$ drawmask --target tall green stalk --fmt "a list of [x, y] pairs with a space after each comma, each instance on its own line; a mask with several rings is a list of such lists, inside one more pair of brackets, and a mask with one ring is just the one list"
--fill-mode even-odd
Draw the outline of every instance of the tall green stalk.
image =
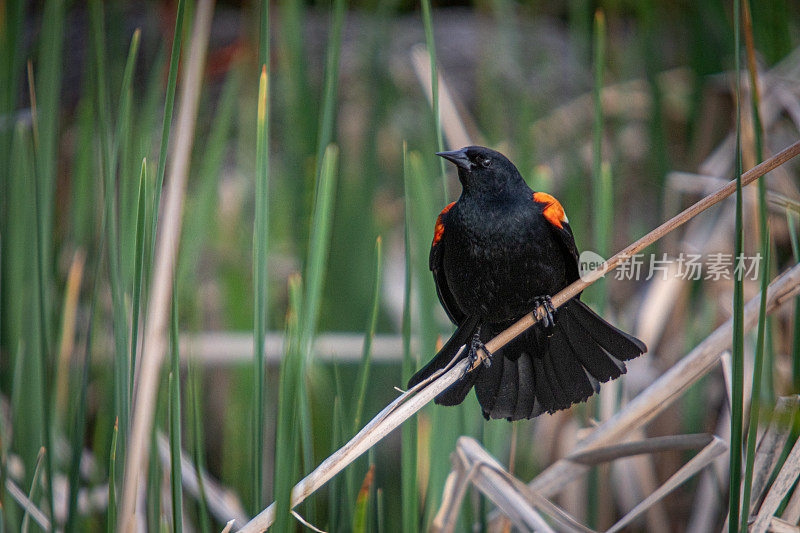
[[163, 120], [156, 178], [156, 186], [154, 192], [153, 210], [154, 214], [150, 230], [150, 240], [151, 246], [147, 260], [148, 266], [154, 254], [156, 231], [160, 206], [160, 201], [166, 165], [167, 152], [172, 120], [174, 101], [183, 31], [185, 0], [178, 0], [177, 10], [171, 51]]
[[144, 246], [147, 199], [148, 191], [147, 184], [146, 157], [142, 161], [139, 185], [139, 190], [137, 210], [134, 264], [134, 272], [131, 323], [130, 362], [129, 387], [128, 393], [131, 402], [133, 397], [133, 387], [135, 380], [136, 361], [138, 344], [138, 336], [144, 263]]
[[109, 471], [108, 494], [107, 519], [107, 533], [113, 533], [116, 526], [116, 472], [117, 456], [116, 456], [118, 436], [118, 419], [115, 419], [112, 435], [111, 445], [109, 455]]
[[[88, 322], [84, 348], [84, 358], [82, 369], [80, 385], [72, 432], [72, 444], [69, 477], [69, 483], [68, 510], [65, 531], [69, 533], [77, 530], [78, 510], [78, 497], [80, 486], [80, 469], [84, 448], [84, 435], [87, 423], [86, 417], [89, 382], [89, 373], [91, 368], [93, 340], [93, 329], [95, 314], [95, 309], [98, 298], [98, 282], [100, 275], [105, 240], [103, 237], [104, 233], [101, 229], [100, 236], [100, 241], [94, 262], [95, 262], [88, 316]], [[111, 500], [109, 500], [109, 513], [113, 512], [111, 508]]]
[[268, 291], [268, 229], [269, 223], [268, 124], [269, 120], [268, 73], [266, 63], [262, 68], [259, 84], [256, 145], [255, 210], [253, 237], [254, 340], [254, 375], [255, 409], [253, 424], [254, 431], [253, 446], [253, 512], [261, 509], [264, 503], [263, 499], [264, 401], [265, 372], [264, 345], [267, 326]]
[[[416, 533], [419, 529], [417, 481], [417, 418], [406, 421], [402, 428], [401, 467], [402, 521], [402, 532], [407, 533]], [[403, 355], [402, 364], [401, 383], [407, 382], [416, 370], [417, 364], [412, 357], [411, 348], [411, 317], [412, 269], [411, 246], [409, 237], [410, 231], [410, 211], [407, 207], [404, 219], [405, 266], [404, 291], [402, 323]], [[404, 172], [408, 174], [407, 147], [403, 144]], [[408, 192], [405, 200], [408, 202]]]
[[[45, 470], [47, 481], [46, 499], [50, 516], [55, 516], [52, 482], [54, 478], [53, 445], [53, 425], [51, 404], [52, 398], [50, 392], [52, 379], [50, 365], [53, 358], [51, 354], [49, 316], [49, 286], [46, 262], [48, 238], [45, 234], [45, 188], [38, 164], [39, 160], [38, 112], [32, 70], [29, 62], [29, 83], [33, 121], [34, 152], [33, 165], [29, 165], [32, 174], [35, 226], [35, 253], [37, 299], [36, 304], [38, 323], [39, 382], [42, 413], [44, 446], [47, 451], [44, 457]], [[56, 526], [52, 523], [51, 528]]]
[[[602, 95], [606, 55], [606, 25], [604, 13], [601, 9], [595, 13], [594, 26], [593, 67], [594, 73], [593, 95], [594, 104], [593, 127], [593, 187], [595, 207], [595, 241], [596, 251], [604, 257], [610, 252], [610, 238], [613, 228], [613, 187], [610, 168], [603, 160], [602, 146], [604, 123], [602, 101]], [[606, 293], [603, 280], [600, 280], [596, 289], [598, 308], [602, 311], [606, 302]]]
[[[731, 427], [729, 494], [729, 533], [739, 532], [739, 517], [741, 498], [741, 479], [743, 411], [743, 385], [744, 336], [743, 311], [744, 305], [742, 276], [734, 276], [733, 308], [732, 373]], [[742, 171], [741, 150], [741, 127], [739, 73], [740, 69], [740, 0], [734, 0], [734, 43], [736, 86], [736, 150], [735, 154], [736, 192], [735, 237], [734, 258], [742, 258], [743, 244], [742, 196], [741, 175]]]
[[124, 445], [126, 441], [129, 418], [129, 364], [128, 359], [127, 316], [124, 299], [124, 290], [121, 277], [118, 210], [116, 180], [115, 142], [111, 126], [111, 117], [106, 72], [106, 56], [104, 12], [102, 4], [97, 0], [92, 0], [89, 4], [91, 27], [94, 40], [93, 47], [95, 55], [95, 101], [101, 150], [101, 171], [103, 191], [108, 264], [112, 299], [114, 346], [113, 370], [114, 380], [114, 404], [117, 417], [120, 445], [116, 451], [119, 456], [124, 458]]
[[[749, 421], [746, 445], [746, 458], [744, 484], [742, 495], [742, 503], [740, 523], [741, 533], [747, 533], [748, 523], [756, 444], [761, 403], [760, 396], [763, 363], [765, 348], [765, 340], [767, 317], [766, 313], [767, 303], [767, 292], [769, 283], [770, 247], [767, 245], [762, 271], [760, 304], [752, 387], [749, 415]], [[764, 235], [765, 240], [769, 241], [769, 232]]]
[[322, 99], [322, 110], [320, 118], [317, 147], [317, 180], [319, 181], [322, 172], [323, 160], [327, 148], [334, 138], [334, 126], [336, 115], [336, 106], [338, 87], [341, 48], [342, 42], [342, 30], [344, 23], [346, 7], [346, 0], [334, 0], [333, 10], [328, 43], [325, 70], [325, 78]]
[[[767, 319], [766, 312], [766, 295], [770, 273], [770, 259], [771, 251], [766, 192], [766, 176], [762, 176], [758, 181], [759, 233], [761, 255], [763, 259], [760, 265], [761, 287], [761, 298], [750, 408], [750, 416], [748, 429], [743, 493], [740, 526], [742, 533], [745, 533], [748, 526], [750, 496], [751, 492], [756, 442], [761, 404], [762, 371], [773, 373], [772, 364], [763, 370], [765, 356]], [[750, 83], [750, 99], [754, 133], [756, 162], [763, 162], [763, 127], [760, 114], [760, 92], [758, 84], [758, 75], [755, 62], [755, 50], [749, 4], [749, 0], [745, 0], [743, 14]], [[769, 401], [772, 401], [773, 390], [767, 391]], [[764, 382], [769, 386], [773, 381], [769, 379]], [[767, 358], [772, 362], [772, 357]]]
[[[794, 308], [792, 342], [792, 392], [796, 394], [800, 392], [800, 296], [795, 297]], [[786, 211], [787, 224], [789, 231], [793, 259], [795, 264], [800, 263], [800, 244], [797, 233], [797, 217], [789, 210]]]
[[170, 328], [171, 344], [170, 355], [169, 394], [169, 409], [171, 473], [170, 477], [172, 512], [173, 533], [179, 533], [183, 531], [183, 520], [182, 513], [183, 507], [181, 453], [182, 449], [181, 438], [181, 411], [179, 342], [177, 289], [173, 287], [171, 307]]
[[275, 448], [273, 491], [276, 511], [273, 529], [278, 532], [291, 531], [292, 519], [289, 513], [291, 509], [291, 490], [300, 461], [298, 451], [297, 427], [299, 401], [296, 395], [304, 393], [297, 387], [302, 379], [303, 357], [300, 347], [299, 320], [302, 304], [302, 288], [300, 276], [296, 274], [289, 279], [289, 308], [287, 315], [286, 337], [287, 342], [280, 368], [280, 379]]
[[[422, 0], [421, 3], [426, 40], [426, 44], [430, 58], [431, 72], [432, 108], [434, 120], [434, 126], [437, 143], [438, 152], [444, 151], [444, 145], [440, 119], [438, 81], [438, 75], [431, 9], [430, 0]], [[449, 197], [444, 158], [439, 158], [439, 162], [443, 189], [443, 197], [446, 204]]]
[[357, 382], [359, 385], [355, 404], [353, 429], [355, 433], [360, 429], [369, 380], [372, 350], [372, 342], [376, 331], [378, 314], [380, 305], [380, 293], [382, 278], [382, 262], [381, 258], [382, 242], [380, 236], [376, 239], [375, 248], [375, 277], [373, 297], [371, 310], [364, 339], [364, 343], [362, 351], [362, 357]]
[[[602, 95], [606, 55], [606, 23], [603, 11], [598, 9], [595, 13], [594, 20], [593, 65], [594, 76], [593, 93], [594, 108], [593, 121], [593, 187], [595, 211], [595, 244], [597, 252], [605, 258], [609, 252], [609, 244], [613, 223], [613, 193], [610, 168], [603, 160], [602, 146], [604, 122], [603, 118]], [[587, 491], [587, 513], [589, 526], [596, 527], [599, 511], [598, 507], [600, 496], [600, 472], [595, 468], [589, 472]], [[602, 313], [606, 306], [607, 298], [606, 286], [604, 280], [599, 280], [594, 290], [598, 308]], [[600, 401], [595, 401], [594, 406], [594, 416], [598, 418], [601, 408]]]
[[193, 460], [195, 469], [198, 474], [198, 487], [199, 497], [197, 501], [199, 529], [204, 533], [211, 533], [211, 520], [209, 516], [208, 506], [204, 478], [205, 469], [202, 421], [200, 403], [200, 376], [198, 376], [196, 365], [190, 361], [188, 365], [188, 378], [190, 397], [192, 438], [193, 436]]

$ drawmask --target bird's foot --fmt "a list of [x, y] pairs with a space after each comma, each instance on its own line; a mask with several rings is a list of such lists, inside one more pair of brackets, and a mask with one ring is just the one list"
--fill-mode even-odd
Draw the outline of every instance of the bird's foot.
[[469, 368], [473, 368], [480, 359], [479, 350], [483, 350], [487, 357], [483, 358], [482, 363], [488, 369], [491, 365], [491, 360], [494, 356], [487, 348], [485, 344], [480, 339], [480, 329], [473, 336], [469, 346], [469, 352], [468, 356], [471, 364]]
[[556, 310], [552, 303], [551, 298], [548, 294], [543, 296], [539, 296], [534, 299], [535, 308], [534, 309], [534, 315], [540, 322], [547, 331], [551, 331], [555, 323], [555, 316]]

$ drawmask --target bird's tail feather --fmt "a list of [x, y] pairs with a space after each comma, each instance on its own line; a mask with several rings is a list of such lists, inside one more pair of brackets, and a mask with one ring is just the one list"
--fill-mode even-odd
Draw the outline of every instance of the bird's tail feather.
[[614, 379], [627, 371], [624, 362], [646, 352], [646, 346], [641, 341], [606, 322], [576, 298], [558, 309], [553, 332], [548, 338], [540, 326], [534, 326], [514, 342], [496, 353], [489, 368], [482, 367], [473, 372], [475, 389], [485, 417], [515, 420], [535, 417], [542, 413], [566, 409], [572, 405], [586, 400], [599, 390], [599, 383]]
[[[426, 379], [438, 370], [447, 366], [456, 354], [462, 345], [468, 344], [478, 327], [478, 319], [473, 317], [465, 320], [456, 330], [450, 338], [435, 356], [421, 369], [416, 372], [410, 379], [407, 385], [409, 389]], [[462, 353], [460, 359], [467, 355], [466, 349]], [[464, 397], [469, 390], [467, 387]], [[454, 386], [461, 384], [458, 381]]]
[[[436, 403], [442, 405], [459, 405], [474, 385], [485, 418], [516, 420], [533, 418], [544, 412], [554, 412], [586, 400], [600, 389], [599, 383], [615, 379], [626, 372], [625, 362], [646, 352], [646, 346], [641, 341], [609, 324], [578, 299], [573, 299], [557, 311], [554, 327], [549, 337], [541, 326], [536, 325], [496, 352], [489, 366], [483, 365], [468, 373], [435, 398]], [[463, 344], [468, 344], [479, 325], [478, 320], [470, 318], [461, 325], [433, 359], [410, 379], [407, 387], [412, 388], [449, 363]], [[497, 332], [483, 326], [480, 339], [485, 343]], [[460, 358], [468, 356], [466, 348]]]

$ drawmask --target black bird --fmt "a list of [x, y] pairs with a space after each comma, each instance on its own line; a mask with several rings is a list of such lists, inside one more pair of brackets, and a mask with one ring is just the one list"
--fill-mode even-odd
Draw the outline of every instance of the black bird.
[[555, 311], [549, 297], [579, 278], [578, 252], [568, 220], [560, 203], [547, 193], [531, 191], [514, 165], [502, 154], [484, 147], [472, 146], [458, 150], [436, 154], [457, 165], [462, 191], [460, 198], [443, 209], [436, 222], [430, 257], [430, 262], [440, 302], [457, 329], [437, 355], [410, 379], [409, 389], [451, 361], [462, 345], [467, 345], [461, 356], [475, 358], [483, 344], [533, 309], [542, 307], [545, 317], [435, 398], [436, 404], [459, 405], [474, 385], [485, 418], [527, 419], [568, 408], [574, 403], [583, 402], [599, 390], [599, 383], [614, 379], [627, 371], [624, 362], [647, 352], [644, 343], [606, 322], [581, 301], [580, 294]]

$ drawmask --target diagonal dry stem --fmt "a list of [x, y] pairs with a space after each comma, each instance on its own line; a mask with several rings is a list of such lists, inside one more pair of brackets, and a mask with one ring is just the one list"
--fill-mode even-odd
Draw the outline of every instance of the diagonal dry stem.
[[[469, 360], [464, 358], [432, 376], [396, 399], [379, 413], [352, 439], [323, 462], [295, 486], [292, 492], [292, 507], [296, 506], [415, 413], [435, 397], [461, 378], [470, 365]], [[736, 180], [732, 180], [715, 192], [707, 196], [650, 232], [605, 262], [601, 266], [570, 285], [552, 298], [553, 306], [559, 307], [626, 260], [705, 210], [731, 195], [736, 189]], [[787, 161], [800, 154], [800, 140], [741, 175], [742, 186], [746, 186]], [[533, 311], [485, 344], [490, 353], [497, 351], [535, 323], [537, 319]], [[800, 265], [773, 281], [769, 303], [771, 308], [777, 306], [779, 300], [800, 283]], [[275, 516], [274, 502], [239, 530], [244, 533], [263, 531], [273, 523]], [[588, 467], [565, 460], [555, 471], [552, 466], [542, 474], [553, 473], [562, 468], [571, 473], [570, 480], [579, 475]], [[607, 444], [610, 440], [596, 437], [605, 434], [595, 431], [580, 450], [584, 451]], [[730, 345], [730, 326], [727, 330], [719, 329], [709, 338], [718, 344], [723, 340], [718, 337], [726, 334]], [[620, 417], [619, 413], [603, 425], [617, 428]], [[563, 487], [567, 480], [552, 480], [554, 486]], [[753, 307], [752, 302], [747, 307], [745, 314]], [[755, 301], [755, 314], [759, 304]], [[713, 356], [719, 355], [720, 349]]]
[[714, 459], [727, 450], [728, 446], [722, 439], [714, 436], [709, 444], [702, 449], [699, 453], [682, 467], [654, 492], [637, 505], [628, 513], [608, 530], [607, 533], [615, 533], [632, 523], [650, 507], [710, 464]]

